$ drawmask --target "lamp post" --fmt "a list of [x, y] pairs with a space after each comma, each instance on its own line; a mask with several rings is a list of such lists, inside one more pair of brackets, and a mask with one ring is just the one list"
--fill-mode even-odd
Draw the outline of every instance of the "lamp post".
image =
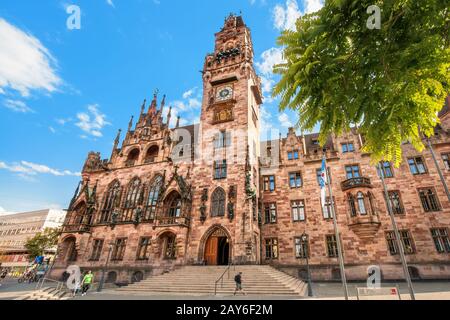
[[97, 287], [97, 292], [101, 292], [103, 288], [104, 282], [105, 272], [109, 262], [111, 254], [114, 244], [115, 243], [111, 243], [113, 242], [109, 243], [109, 248], [106, 262], [104, 268], [102, 269], [102, 273], [98, 288]]
[[309, 264], [309, 259], [308, 240], [308, 236], [305, 232], [301, 235], [302, 245], [304, 245], [304, 253], [306, 261], [307, 271], [307, 277], [308, 291], [308, 295], [309, 297], [313, 297], [313, 293], [311, 280], [311, 276]]

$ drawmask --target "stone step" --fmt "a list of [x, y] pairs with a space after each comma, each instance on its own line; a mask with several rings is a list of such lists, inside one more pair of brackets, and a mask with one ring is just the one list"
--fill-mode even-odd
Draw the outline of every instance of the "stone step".
[[[206, 295], [211, 296], [209, 295], [214, 295], [214, 290], [196, 291], [195, 292], [191, 291], [169, 290], [154, 290], [150, 291], [146, 290], [138, 291], [140, 290], [131, 290], [127, 291], [121, 291], [121, 293], [134, 294], [156, 294], [179, 295]], [[246, 295], [254, 295], [261, 296], [259, 295], [274, 296], [300, 296], [298, 292], [292, 291], [281, 292], [265, 291], [255, 291], [245, 290]], [[224, 290], [217, 290], [216, 295], [230, 295], [234, 294], [234, 290], [222, 291]]]
[[179, 267], [173, 271], [156, 276], [153, 276], [141, 281], [115, 290], [122, 292], [145, 294], [146, 293], [185, 294], [204, 294], [209, 295], [214, 294], [215, 284], [219, 277], [223, 275], [223, 281], [218, 282], [217, 289], [217, 294], [233, 294], [235, 289], [234, 276], [239, 272], [243, 272], [243, 287], [247, 294], [270, 295], [304, 295], [306, 286], [304, 282], [283, 272], [277, 270], [270, 266], [252, 266], [240, 266], [232, 267], [228, 270], [226, 266], [189, 266]]

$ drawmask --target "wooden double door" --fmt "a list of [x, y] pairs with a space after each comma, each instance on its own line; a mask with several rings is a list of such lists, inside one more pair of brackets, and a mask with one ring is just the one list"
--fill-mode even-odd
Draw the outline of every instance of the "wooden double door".
[[228, 238], [223, 236], [211, 236], [207, 241], [205, 247], [204, 260], [207, 265], [228, 265], [229, 261], [230, 250], [230, 246]]

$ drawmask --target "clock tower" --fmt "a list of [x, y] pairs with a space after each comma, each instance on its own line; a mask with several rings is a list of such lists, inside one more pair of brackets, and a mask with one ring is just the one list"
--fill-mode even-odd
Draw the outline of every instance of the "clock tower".
[[[215, 51], [206, 56], [203, 71], [203, 98], [197, 149], [194, 169], [198, 178], [194, 202], [193, 215], [192, 243], [198, 243], [191, 249], [199, 252], [199, 258], [209, 264], [222, 264], [220, 256], [229, 255], [229, 259], [235, 263], [260, 263], [261, 247], [259, 224], [260, 220], [259, 199], [259, 165], [258, 160], [260, 153], [260, 106], [262, 102], [260, 82], [253, 65], [253, 49], [250, 30], [245, 24], [241, 16], [231, 15], [225, 19], [224, 27], [215, 35]], [[229, 246], [226, 250], [220, 246], [220, 234], [228, 240]], [[225, 213], [215, 207], [222, 207], [225, 201]], [[217, 231], [219, 239], [212, 239]]]

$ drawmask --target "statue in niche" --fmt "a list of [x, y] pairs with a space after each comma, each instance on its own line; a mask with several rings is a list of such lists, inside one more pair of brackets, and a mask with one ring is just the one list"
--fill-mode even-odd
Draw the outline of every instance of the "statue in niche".
[[137, 207], [134, 211], [134, 224], [136, 225], [140, 223], [142, 215], [142, 209], [139, 207]]
[[200, 207], [200, 220], [203, 224], [205, 221], [207, 216], [206, 215], [206, 210], [207, 208], [205, 204], [202, 204]]
[[234, 217], [234, 204], [231, 202], [229, 202], [227, 206], [228, 216], [229, 220], [232, 221]]
[[118, 216], [119, 216], [119, 212], [117, 210], [113, 210], [111, 217], [111, 224], [113, 225], [117, 224]]

